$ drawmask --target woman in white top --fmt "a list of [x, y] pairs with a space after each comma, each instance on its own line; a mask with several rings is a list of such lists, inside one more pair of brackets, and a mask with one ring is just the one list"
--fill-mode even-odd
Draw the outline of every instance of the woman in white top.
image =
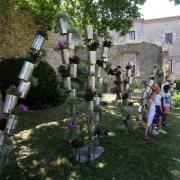
[[150, 136], [152, 128], [151, 129], [152, 122], [154, 118], [156, 111], [154, 100], [155, 95], [156, 94], [152, 93], [148, 96], [147, 107], [148, 105], [147, 120], [146, 127], [144, 135], [144, 140], [150, 140]]

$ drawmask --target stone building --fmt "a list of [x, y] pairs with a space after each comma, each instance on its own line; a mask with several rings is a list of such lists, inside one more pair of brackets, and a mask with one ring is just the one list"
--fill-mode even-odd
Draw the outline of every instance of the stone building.
[[176, 78], [180, 78], [180, 50], [179, 52], [180, 46], [180, 16], [176, 16], [172, 17], [166, 17], [162, 18], [145, 20], [146, 19], [138, 19], [134, 21], [134, 24], [129, 33], [125, 36], [121, 37], [115, 32], [111, 32], [111, 34], [114, 39], [114, 44], [120, 45], [121, 44], [131, 43], [144, 42], [144, 41], [149, 42], [168, 48], [169, 54], [169, 63], [171, 66], [171, 70], [174, 75]]

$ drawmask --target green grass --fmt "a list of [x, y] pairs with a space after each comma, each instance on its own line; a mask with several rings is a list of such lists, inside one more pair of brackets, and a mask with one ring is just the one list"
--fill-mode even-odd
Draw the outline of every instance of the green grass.
[[150, 142], [146, 142], [142, 140], [143, 134], [143, 129], [141, 128], [131, 132], [129, 135], [121, 129], [119, 114], [116, 108], [108, 107], [101, 120], [101, 125], [110, 131], [109, 136], [103, 140], [102, 144], [105, 149], [105, 153], [100, 157], [94, 161], [87, 164], [81, 164], [75, 161], [72, 155], [72, 150], [63, 138], [64, 134], [64, 125], [65, 119], [63, 114], [64, 110], [63, 106], [53, 108], [43, 111], [37, 111], [28, 113], [19, 119], [18, 131], [12, 139], [14, 151], [6, 168], [5, 172], [1, 175], [0, 179], [21, 180], [69, 180], [73, 179], [88, 180], [163, 180], [180, 179], [180, 110], [176, 109], [169, 115], [169, 119], [171, 126], [168, 130], [168, 134], [159, 136], [154, 140]]

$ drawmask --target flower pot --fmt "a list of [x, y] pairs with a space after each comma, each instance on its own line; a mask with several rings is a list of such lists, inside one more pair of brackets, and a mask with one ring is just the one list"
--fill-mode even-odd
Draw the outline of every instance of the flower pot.
[[70, 77], [76, 78], [77, 76], [77, 64], [70, 64]]
[[87, 101], [87, 108], [88, 112], [93, 113], [94, 109], [94, 102], [93, 101], [89, 101], [88, 103]]
[[41, 49], [42, 44], [44, 43], [45, 39], [42, 35], [37, 35], [32, 45], [31, 44], [31, 49], [33, 49], [37, 51]]
[[96, 113], [95, 114], [95, 119], [98, 123], [100, 119], [100, 117], [99, 112], [98, 112]]
[[109, 57], [108, 56], [109, 47], [108, 49], [108, 47], [103, 47], [102, 53], [102, 57], [105, 58]]
[[72, 49], [72, 38], [73, 34], [72, 33], [68, 33], [67, 36], [67, 40], [66, 40], [68, 48], [71, 49]]
[[94, 101], [94, 105], [99, 105], [100, 103], [100, 97], [96, 97], [96, 99]]
[[98, 81], [101, 86], [102, 86], [103, 82], [103, 78], [98, 78]]
[[69, 62], [69, 60], [70, 54], [68, 49], [64, 49], [62, 50], [61, 51], [61, 55], [63, 64], [68, 64]]
[[67, 34], [68, 33], [68, 29], [67, 20], [66, 20], [62, 18], [60, 18], [58, 24], [60, 30], [60, 34], [63, 35]]
[[75, 98], [76, 96], [76, 89], [71, 89], [70, 96], [70, 98]]
[[130, 85], [133, 84], [133, 77], [129, 77], [129, 83]]
[[106, 63], [104, 63], [103, 67], [104, 67], [108, 61], [108, 58], [103, 58], [103, 61], [106, 62]]
[[18, 116], [11, 114], [10, 114], [8, 118], [7, 125], [6, 126], [6, 130], [5, 130], [8, 134], [12, 132], [11, 131], [15, 129], [17, 122]]
[[97, 67], [97, 78], [100, 78], [101, 77], [101, 73], [102, 69], [101, 67]]
[[22, 80], [19, 85], [17, 91], [18, 89], [19, 95], [20, 93], [19, 97], [24, 99], [24, 97], [25, 99], [27, 95], [31, 86], [31, 82], [27, 82]]
[[3, 146], [5, 142], [5, 135], [3, 131], [0, 131], [0, 146]]
[[95, 74], [95, 65], [89, 65], [88, 68], [89, 75], [94, 76]]
[[35, 67], [35, 65], [34, 64], [27, 61], [25, 61], [18, 76], [18, 78], [24, 80], [25, 81], [29, 81], [30, 80]]
[[4, 113], [10, 113], [12, 110], [16, 105], [18, 101], [18, 97], [14, 95], [11, 95], [7, 94], [5, 100], [3, 110]]
[[85, 27], [85, 31], [86, 39], [89, 40], [93, 39], [93, 29], [92, 25], [86, 25]]
[[95, 76], [88, 76], [88, 87], [93, 91], [95, 91]]
[[89, 64], [95, 64], [96, 62], [96, 51], [89, 51], [88, 54], [89, 52], [88, 56], [89, 54], [88, 58]]
[[65, 79], [64, 77], [64, 88], [67, 90], [71, 90], [71, 78], [70, 77], [66, 77]]

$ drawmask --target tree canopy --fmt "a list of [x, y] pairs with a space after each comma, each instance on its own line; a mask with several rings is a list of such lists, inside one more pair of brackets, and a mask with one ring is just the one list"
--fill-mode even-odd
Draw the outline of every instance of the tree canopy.
[[106, 32], [107, 27], [112, 30], [112, 29], [116, 30], [122, 34], [126, 34], [132, 25], [134, 19], [140, 17], [139, 9], [139, 5], [141, 5], [146, 1], [144, 0], [87, 0], [13, 0], [15, 7], [21, 9], [30, 11], [35, 18], [38, 24], [45, 26], [47, 29], [51, 29], [53, 25], [55, 14], [60, 11], [64, 11], [65, 12], [72, 17], [73, 21], [76, 26], [82, 30], [86, 24], [92, 24], [96, 30], [100, 33]]

